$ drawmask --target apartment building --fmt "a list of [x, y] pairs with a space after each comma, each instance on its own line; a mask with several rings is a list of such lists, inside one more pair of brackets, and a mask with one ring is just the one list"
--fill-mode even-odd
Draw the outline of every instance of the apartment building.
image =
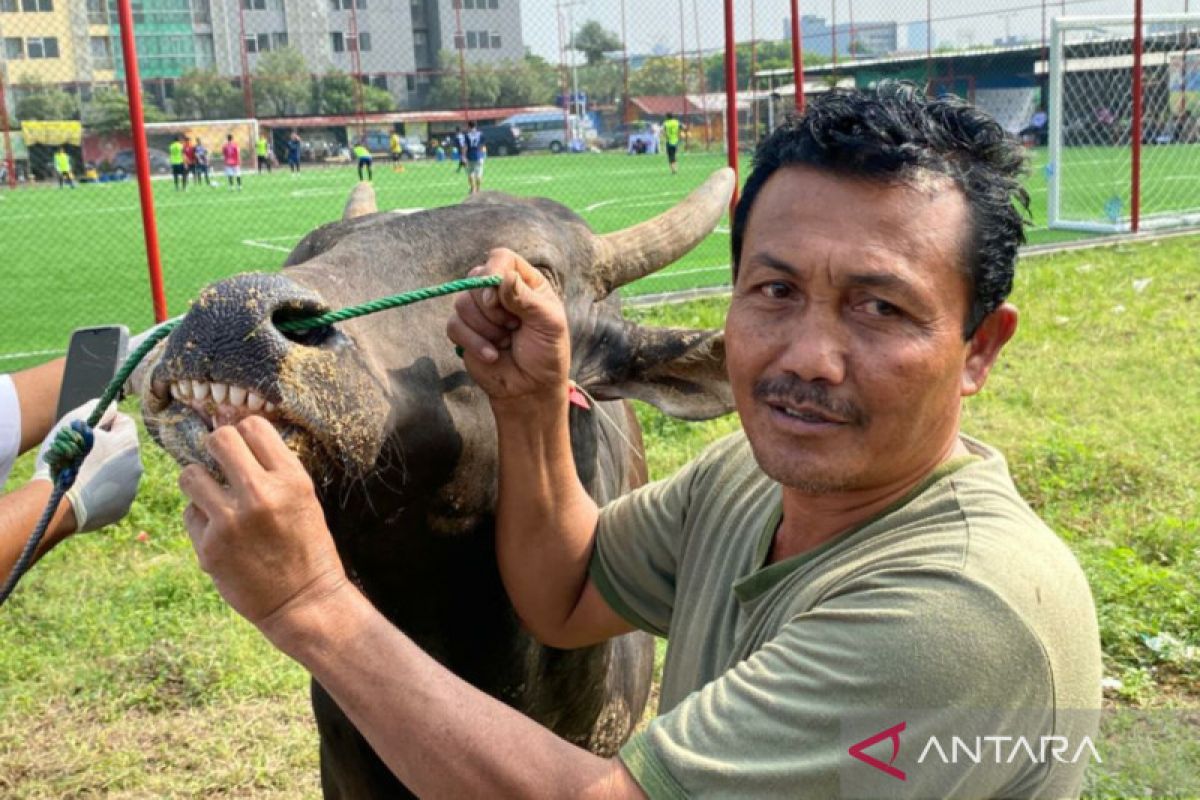
[[[430, 72], [437, 69], [439, 51], [461, 48], [468, 64], [485, 64], [524, 57], [520, 22], [520, 0], [132, 0], [140, 73], [148, 93], [169, 102], [175, 81], [190, 69], [211, 68], [233, 79], [241, 78], [244, 66], [252, 73], [263, 54], [288, 46], [302, 54], [312, 74], [334, 70], [363, 75], [363, 80], [390, 91], [402, 108], [419, 104], [428, 86]], [[116, 0], [0, 0], [0, 74], [9, 86], [38, 80], [87, 95], [93, 85], [121, 81], [123, 73]]]

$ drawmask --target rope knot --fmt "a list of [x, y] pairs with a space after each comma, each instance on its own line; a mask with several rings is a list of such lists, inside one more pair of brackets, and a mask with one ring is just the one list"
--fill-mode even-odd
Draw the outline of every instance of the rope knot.
[[84, 420], [76, 420], [59, 431], [47, 455], [46, 461], [50, 467], [52, 477], [56, 485], [65, 490], [73, 485], [83, 460], [92, 449], [94, 442], [93, 429]]

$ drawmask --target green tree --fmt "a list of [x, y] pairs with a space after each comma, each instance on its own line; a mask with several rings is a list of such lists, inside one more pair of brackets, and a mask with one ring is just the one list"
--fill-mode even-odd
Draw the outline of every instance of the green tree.
[[307, 113], [311, 110], [312, 90], [308, 66], [304, 58], [297, 50], [288, 47], [274, 50], [259, 56], [253, 79], [253, 87], [256, 110], [260, 115], [283, 116]]
[[596, 65], [605, 60], [605, 53], [621, 49], [623, 44], [616, 33], [606, 30], [598, 21], [590, 20], [583, 24], [575, 34], [572, 41], [571, 48], [584, 53], [587, 65]]
[[544, 59], [535, 55], [528, 54], [520, 61], [510, 61], [502, 63], [497, 70], [499, 93], [497, 100], [498, 106], [511, 106], [547, 104], [552, 102], [559, 88], [559, 77], [556, 70]]
[[[630, 73], [630, 91], [633, 96], [658, 95], [677, 95], [684, 91], [681, 80], [681, 63], [679, 58], [674, 56], [649, 57], [636, 71]], [[695, 67], [687, 71], [688, 91], [694, 91]]]
[[315, 106], [319, 113], [326, 114], [349, 114], [355, 111], [355, 102], [353, 80], [349, 75], [338, 70], [332, 70], [319, 78], [316, 83], [317, 87], [317, 99]]
[[242, 93], [227, 79], [220, 76], [214, 69], [192, 69], [183, 74], [176, 85], [174, 101], [175, 110], [181, 119], [226, 119], [243, 116], [246, 112]]
[[[111, 133], [130, 130], [129, 107], [129, 99], [124, 92], [116, 88], [107, 87], [96, 90], [83, 115], [84, 124], [88, 129], [100, 133]], [[148, 123], [165, 121], [169, 118], [162, 109], [150, 102], [143, 102], [143, 120]]]
[[25, 82], [15, 87], [19, 90], [22, 96], [15, 106], [16, 118], [23, 120], [72, 120], [80, 118], [80, 105], [77, 97], [53, 86], [46, 85], [39, 80]]
[[396, 101], [392, 94], [385, 89], [372, 85], [363, 85], [363, 103], [364, 111], [370, 113], [384, 113], [396, 110]]
[[614, 102], [620, 98], [623, 92], [623, 70], [621, 64], [609, 61], [589, 66], [583, 66], [578, 68], [579, 89], [587, 93], [589, 104], [605, 104]]
[[[428, 100], [429, 105], [436, 108], [459, 108], [462, 104], [462, 84], [457, 54], [444, 50], [439, 56], [439, 74], [432, 82]], [[467, 99], [469, 106], [474, 108], [495, 107], [500, 94], [500, 78], [496, 70], [486, 65], [469, 65], [466, 71]]]

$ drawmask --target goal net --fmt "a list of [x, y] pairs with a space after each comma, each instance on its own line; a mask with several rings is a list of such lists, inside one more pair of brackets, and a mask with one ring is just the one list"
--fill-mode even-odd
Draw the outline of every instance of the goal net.
[[1140, 75], [1142, 104], [1139, 121], [1134, 101], [1136, 36], [1131, 17], [1084, 17], [1053, 20], [1049, 73], [1048, 225], [1052, 228], [1105, 232], [1131, 230], [1135, 218], [1139, 229], [1200, 223], [1200, 15], [1153, 15], [1144, 18]]
[[147, 123], [145, 127], [148, 147], [166, 152], [171, 142], [180, 134], [202, 141], [209, 152], [210, 162], [214, 167], [222, 165], [221, 150], [228, 136], [232, 135], [241, 152], [241, 164], [253, 166], [252, 158], [259, 130], [257, 119], [232, 119], [232, 120], [176, 121], [156, 123]]

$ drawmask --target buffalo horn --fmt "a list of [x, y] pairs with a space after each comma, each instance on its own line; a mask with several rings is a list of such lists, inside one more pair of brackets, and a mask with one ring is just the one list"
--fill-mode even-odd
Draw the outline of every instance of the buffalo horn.
[[657, 217], [629, 228], [595, 237], [594, 264], [598, 296], [602, 297], [673, 262], [691, 250], [711, 232], [728, 206], [736, 181], [734, 170], [727, 167], [717, 171], [680, 203]]
[[373, 186], [367, 182], [359, 182], [352, 190], [344, 209], [343, 220], [348, 220], [378, 212], [375, 192]]

